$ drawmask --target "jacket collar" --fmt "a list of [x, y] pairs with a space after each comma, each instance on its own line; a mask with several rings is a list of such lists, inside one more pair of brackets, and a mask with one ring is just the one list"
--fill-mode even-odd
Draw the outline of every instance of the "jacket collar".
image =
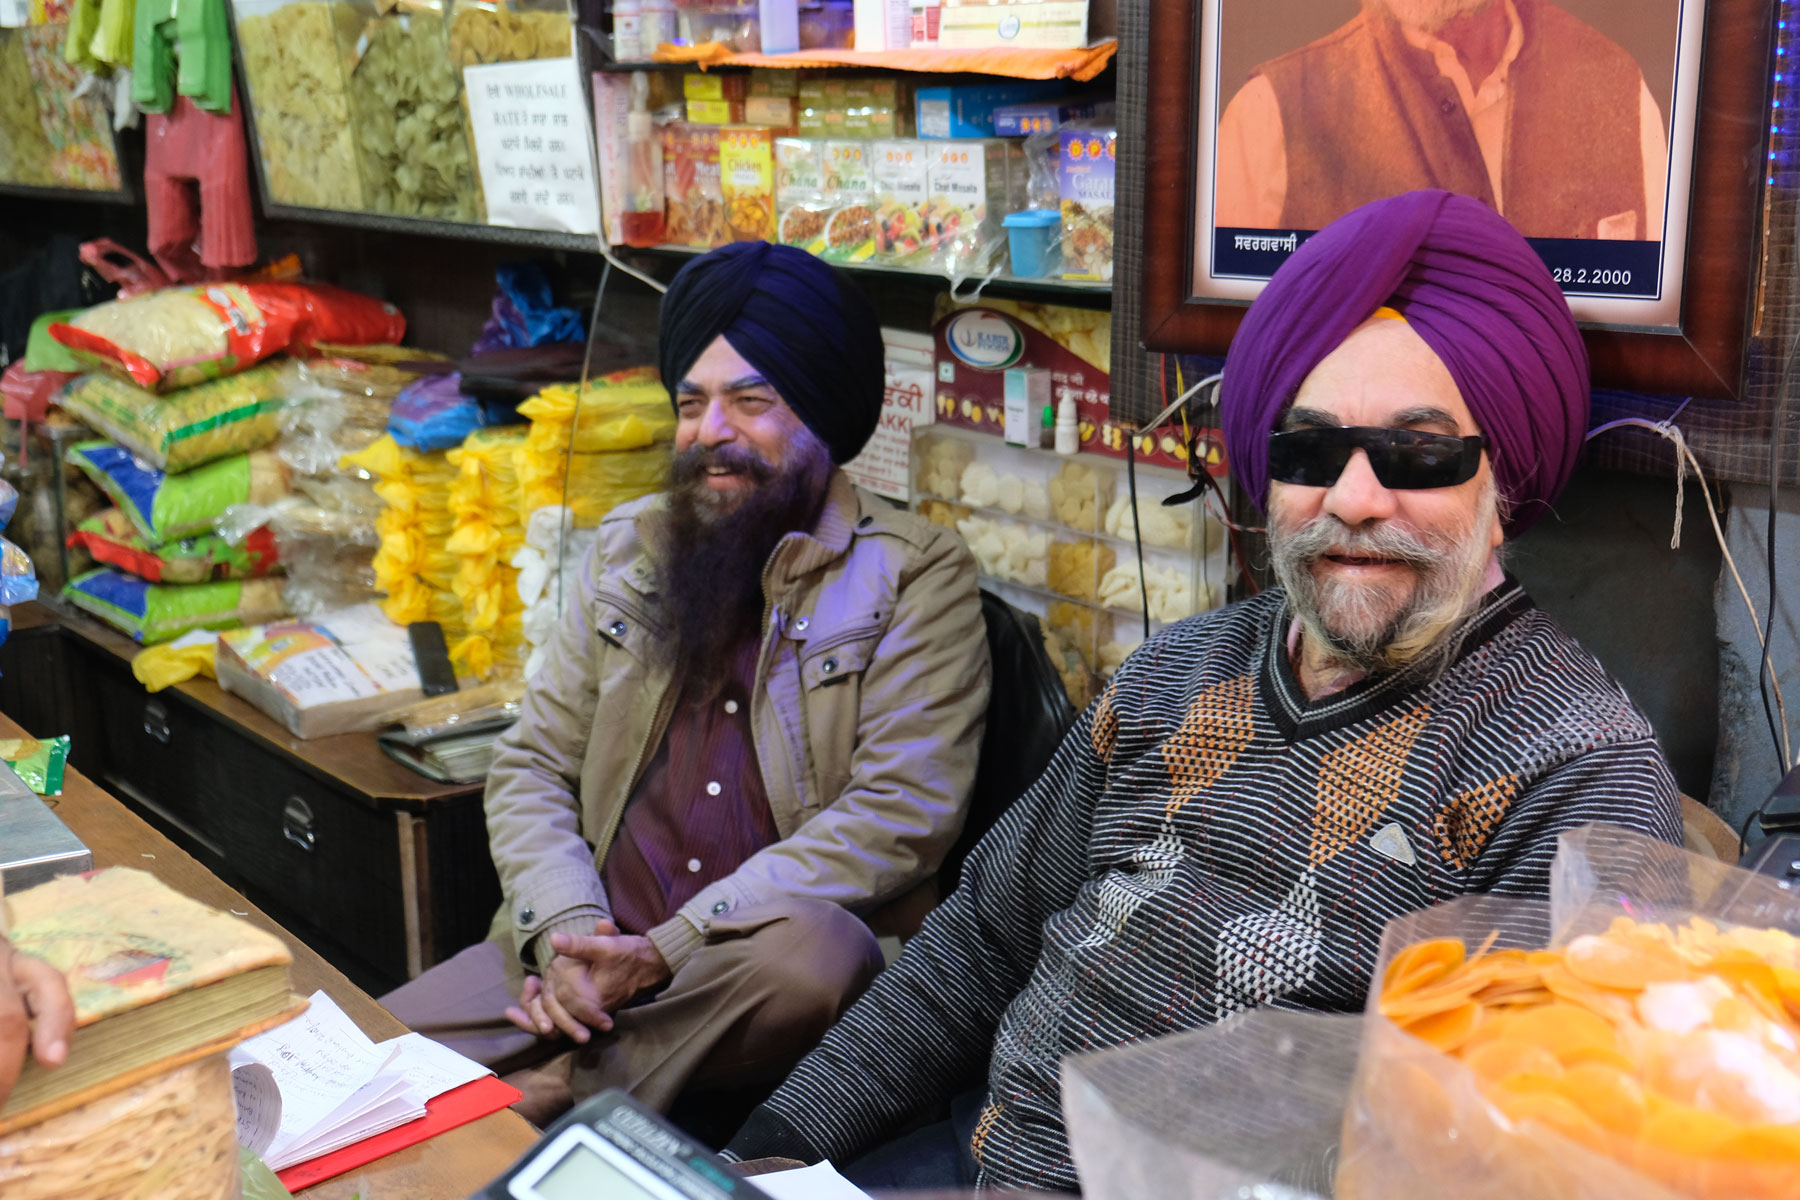
[[[861, 501], [854, 484], [840, 468], [834, 467], [822, 509], [811, 530], [787, 533], [778, 544], [762, 572], [765, 595], [781, 585], [831, 564], [847, 553], [861, 516]], [[658, 496], [641, 510], [633, 520], [643, 551], [628, 569], [632, 584], [645, 594], [655, 594], [657, 582], [656, 564], [667, 560], [671, 553], [667, 495]]]

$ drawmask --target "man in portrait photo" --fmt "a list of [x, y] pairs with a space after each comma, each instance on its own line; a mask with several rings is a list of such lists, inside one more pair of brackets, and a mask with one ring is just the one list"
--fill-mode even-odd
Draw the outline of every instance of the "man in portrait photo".
[[[1498, 211], [1527, 237], [1661, 241], [1669, 150], [1665, 114], [1634, 55], [1605, 33], [1547, 0], [1361, 0], [1360, 11], [1332, 32], [1257, 65], [1226, 106], [1218, 125], [1214, 224], [1219, 227], [1316, 230], [1365, 203], [1412, 189], [1442, 188], [1477, 198]], [[1247, 18], [1229, 13], [1221, 37], [1229, 59], [1229, 40]], [[1667, 7], [1668, 73], [1673, 77], [1674, 4]], [[1624, 8], [1642, 23], [1664, 4]], [[1259, 23], [1281, 20], [1280, 5], [1257, 9]], [[1327, 0], [1308, 0], [1314, 11], [1327, 9]], [[1225, 94], [1234, 81], [1222, 70]]]

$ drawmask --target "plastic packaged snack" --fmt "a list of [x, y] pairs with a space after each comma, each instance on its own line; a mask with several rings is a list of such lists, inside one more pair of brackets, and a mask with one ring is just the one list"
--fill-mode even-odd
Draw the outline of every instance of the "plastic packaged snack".
[[214, 533], [214, 522], [235, 504], [270, 505], [290, 493], [292, 473], [271, 450], [219, 458], [197, 469], [173, 475], [154, 469], [117, 445], [105, 442], [85, 442], [71, 448], [67, 457], [104, 491], [148, 545], [155, 547], [179, 540]]
[[16, 29], [0, 29], [0, 181], [26, 185], [46, 187], [56, 185], [50, 166], [52, 149], [41, 122], [23, 35]]
[[0, 758], [35, 794], [52, 797], [62, 794], [65, 768], [71, 740], [67, 734], [47, 739], [27, 737], [0, 740]]
[[151, 694], [202, 675], [216, 680], [215, 656], [217, 636], [207, 631], [195, 631], [173, 640], [141, 650], [132, 659], [133, 675]]
[[777, 240], [822, 256], [826, 250], [825, 229], [833, 208], [824, 189], [825, 144], [822, 140], [784, 137], [774, 141]]
[[146, 645], [167, 641], [197, 629], [220, 630], [279, 619], [286, 614], [279, 580], [222, 581], [184, 585], [154, 584], [108, 566], [81, 575], [64, 589], [65, 599]]
[[361, 58], [351, 76], [351, 100], [366, 203], [373, 212], [474, 222], [480, 218], [480, 206], [463, 104], [463, 81], [460, 69], [452, 63], [443, 15], [435, 4], [418, 4], [370, 18], [357, 42]]
[[0, 538], [0, 606], [9, 607], [35, 600], [38, 594], [38, 585], [31, 559], [16, 545], [8, 539]]
[[268, 364], [237, 375], [160, 397], [109, 375], [91, 374], [70, 382], [55, 401], [80, 421], [106, 435], [154, 467], [178, 474], [219, 458], [260, 449], [278, 437], [286, 403], [275, 364]]
[[869, 144], [871, 190], [875, 201], [873, 257], [878, 262], [901, 265], [925, 261], [933, 248], [923, 220], [930, 196], [928, 162], [934, 156], [935, 146], [915, 139], [890, 139]]
[[259, 526], [239, 546], [216, 534], [204, 534], [155, 546], [149, 544], [120, 510], [114, 507], [82, 522], [70, 536], [68, 545], [86, 550], [96, 562], [116, 566], [149, 581], [159, 583], [195, 583], [223, 579], [256, 578], [279, 570], [279, 555], [272, 531]]
[[17, 30], [15, 36], [21, 39], [41, 126], [50, 148], [48, 167], [54, 185], [81, 190], [118, 190], [122, 185], [122, 176], [115, 147], [110, 117], [96, 89], [82, 90], [85, 71], [66, 60], [64, 51], [70, 28], [65, 19]]
[[776, 232], [774, 219], [775, 203], [773, 138], [768, 128], [750, 125], [729, 125], [720, 130], [720, 161], [722, 198], [724, 202], [727, 236], [734, 241], [761, 241], [773, 239]]
[[363, 209], [364, 202], [351, 125], [348, 77], [357, 60], [352, 52], [363, 19], [349, 4], [326, 0], [235, 0], [236, 28], [268, 197], [277, 203], [351, 211]]
[[52, 336], [86, 360], [144, 388], [166, 392], [241, 372], [282, 351], [307, 352], [317, 343], [398, 343], [405, 332], [405, 320], [394, 305], [324, 284], [251, 283], [168, 289], [101, 304], [49, 329]]

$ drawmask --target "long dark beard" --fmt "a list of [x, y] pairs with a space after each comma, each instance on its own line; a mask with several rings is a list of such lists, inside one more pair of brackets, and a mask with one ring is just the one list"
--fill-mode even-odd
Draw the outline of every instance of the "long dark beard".
[[[677, 456], [672, 467], [670, 501], [670, 557], [659, 574], [664, 608], [672, 616], [672, 627], [657, 648], [688, 699], [705, 700], [715, 695], [732, 675], [740, 648], [760, 633], [764, 602], [762, 573], [777, 544], [788, 533], [813, 527], [829, 487], [832, 465], [828, 448], [809, 432], [793, 444], [789, 462], [779, 470], [749, 448], [730, 444], [710, 449], [697, 445]], [[746, 474], [754, 484], [733, 500], [722, 501], [705, 483], [708, 466], [728, 467]]]

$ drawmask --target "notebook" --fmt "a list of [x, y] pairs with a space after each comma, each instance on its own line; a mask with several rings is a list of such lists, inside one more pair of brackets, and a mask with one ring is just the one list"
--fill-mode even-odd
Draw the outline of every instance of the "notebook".
[[306, 1003], [289, 991], [290, 952], [280, 939], [242, 920], [191, 900], [142, 870], [113, 868], [85, 875], [65, 876], [3, 899], [11, 940], [19, 950], [43, 958], [65, 974], [78, 1018], [66, 1061], [50, 1070], [28, 1057], [15, 1087], [0, 1112], [0, 1133], [35, 1123], [98, 1097], [232, 1046], [244, 1038], [291, 1020]]

